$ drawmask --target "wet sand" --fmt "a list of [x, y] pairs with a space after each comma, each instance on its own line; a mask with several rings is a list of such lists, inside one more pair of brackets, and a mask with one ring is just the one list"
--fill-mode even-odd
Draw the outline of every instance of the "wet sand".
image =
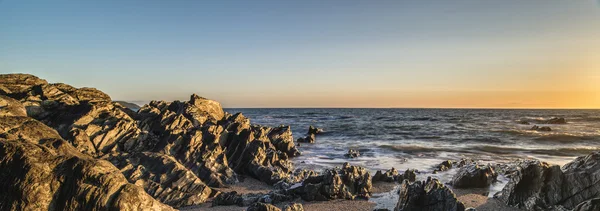
[[454, 189], [453, 191], [457, 197], [457, 199], [465, 204], [465, 207], [470, 208], [470, 207], [475, 208], [479, 211], [519, 211], [520, 209], [508, 206], [496, 199], [488, 197], [486, 193], [482, 193], [478, 190], [470, 189]]

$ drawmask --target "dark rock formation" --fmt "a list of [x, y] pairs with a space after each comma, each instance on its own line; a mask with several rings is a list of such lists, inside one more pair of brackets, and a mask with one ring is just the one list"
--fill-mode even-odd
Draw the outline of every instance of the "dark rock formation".
[[549, 127], [545, 126], [540, 127], [540, 126], [535, 125], [530, 129], [533, 130], [537, 131], [541, 131], [548, 132], [553, 130]]
[[476, 164], [470, 164], [461, 168], [454, 176], [451, 183], [454, 188], [483, 188], [488, 187], [494, 182], [495, 182], [498, 175], [493, 169], [490, 165], [485, 166], [481, 166]]
[[528, 160], [518, 164], [519, 170], [513, 173], [508, 184], [504, 188], [497, 196], [501, 200], [509, 205], [524, 208], [530, 210], [544, 210], [554, 206], [562, 206], [568, 209], [572, 209], [584, 201], [597, 197], [600, 193], [600, 151], [583, 157], [579, 157], [574, 161], [565, 165], [562, 172], [559, 166], [553, 166], [543, 162]]
[[409, 183], [408, 181], [404, 181], [399, 192], [400, 197], [395, 209], [395, 211], [409, 211], [413, 210], [434, 211], [442, 210], [447, 211], [462, 211], [466, 209], [463, 203], [457, 200], [455, 194], [436, 179], [428, 178], [427, 181], [418, 181], [414, 183]]
[[376, 172], [372, 179], [372, 182], [401, 182], [404, 180], [408, 180], [413, 183], [416, 179], [416, 175], [415, 170], [408, 169], [403, 173], [405, 174], [401, 174], [394, 168], [390, 168], [392, 169], [388, 170], [384, 173], [380, 170]]
[[350, 149], [349, 149], [347, 153], [344, 156], [347, 158], [356, 158], [360, 156], [360, 152], [358, 150]]
[[308, 135], [312, 134], [315, 135], [319, 134], [323, 132], [323, 129], [314, 127], [312, 125], [310, 126], [309, 127], [307, 135], [308, 133]]
[[259, 203], [256, 203], [247, 208], [247, 211], [282, 211], [279, 208], [270, 204], [263, 203], [257, 202]]
[[[201, 203], [218, 193], [209, 187], [222, 187], [237, 181], [236, 173], [250, 176], [271, 184], [281, 181], [294, 183], [313, 174], [295, 173], [289, 158], [300, 155], [295, 145], [290, 128], [285, 126], [272, 128], [253, 125], [241, 114], [230, 115], [224, 112], [219, 103], [193, 94], [187, 102], [174, 102], [154, 101], [134, 112], [111, 100], [109, 96], [98, 90], [91, 88], [77, 88], [64, 84], [49, 84], [45, 81], [34, 76], [19, 74], [0, 75], [0, 93], [7, 96], [0, 96], [0, 137], [9, 140], [24, 140], [36, 143], [41, 140], [52, 139], [64, 139], [84, 156], [97, 159], [111, 160], [113, 168], [127, 184], [134, 183], [137, 189], [144, 190], [153, 197], [173, 206], [183, 206]], [[25, 115], [35, 118], [39, 121], [26, 117]]]
[[450, 170], [456, 162], [451, 160], [447, 160], [445, 161], [444, 161], [437, 166], [435, 168], [433, 172], [435, 175], [438, 172]]
[[388, 170], [384, 173], [383, 174], [381, 170], [378, 170], [372, 179], [372, 182], [380, 182], [378, 181], [385, 182], [393, 182], [397, 181], [398, 176], [400, 176], [399, 172], [394, 168], [390, 168], [392, 169]]
[[303, 138], [299, 138], [298, 137], [297, 142], [302, 143], [315, 143], [316, 139], [315, 134], [310, 134], [305, 137]]
[[346, 162], [341, 169], [339, 168], [331, 169], [324, 171], [323, 175], [315, 176], [310, 177], [304, 180], [302, 184], [291, 188], [289, 192], [300, 196], [307, 201], [326, 201], [334, 199], [348, 199], [352, 200], [358, 197], [361, 198], [369, 198], [371, 194], [372, 183], [370, 174], [367, 170], [361, 167], [351, 166]]
[[284, 206], [283, 211], [304, 211], [302, 204], [296, 203], [291, 203], [293, 204], [289, 204]]

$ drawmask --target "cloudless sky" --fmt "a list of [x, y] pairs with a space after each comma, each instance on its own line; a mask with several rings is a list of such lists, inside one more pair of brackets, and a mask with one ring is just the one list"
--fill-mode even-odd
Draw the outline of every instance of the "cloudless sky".
[[192, 92], [219, 101], [226, 107], [479, 107], [600, 108], [600, 8], [597, 0], [474, 0], [354, 1], [350, 0], [256, 1], [109, 1], [34, 1], [0, 0], [0, 73], [20, 72], [33, 74], [53, 82], [63, 82], [79, 87], [95, 87], [108, 93], [115, 100], [143, 101], [187, 99]]

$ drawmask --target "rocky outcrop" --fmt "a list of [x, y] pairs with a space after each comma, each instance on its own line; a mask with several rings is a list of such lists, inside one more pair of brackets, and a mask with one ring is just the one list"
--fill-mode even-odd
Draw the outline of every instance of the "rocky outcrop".
[[392, 169], [388, 170], [384, 173], [380, 170], [378, 170], [372, 179], [372, 182], [402, 182], [403, 180], [407, 180], [410, 182], [414, 182], [416, 179], [416, 175], [415, 170], [408, 169], [403, 173], [405, 174], [401, 174], [394, 168], [390, 168]]
[[442, 210], [449, 211], [462, 211], [466, 209], [462, 202], [458, 201], [454, 193], [450, 189], [446, 187], [436, 179], [427, 178], [427, 181], [419, 181], [412, 183], [405, 181], [401, 185], [399, 193], [399, 200], [395, 208], [395, 211], [409, 211], [413, 210], [434, 211]]
[[[109, 96], [98, 90], [91, 88], [77, 88], [64, 84], [49, 84], [33, 75], [0, 75], [0, 93], [7, 96], [0, 96], [0, 137], [11, 140], [16, 139], [25, 140], [37, 143], [49, 139], [64, 139], [80, 154], [95, 159], [109, 160], [119, 168], [112, 167], [128, 182], [163, 202], [177, 207], [201, 203], [218, 193], [209, 187], [222, 187], [237, 181], [236, 173], [248, 175], [270, 184], [282, 181], [294, 183], [313, 174], [295, 173], [289, 158], [300, 155], [295, 145], [290, 127], [282, 126], [273, 128], [251, 125], [249, 120], [241, 114], [226, 114], [218, 102], [193, 95], [185, 102], [174, 102], [154, 101], [135, 112], [111, 100]], [[33, 117], [39, 121], [24, 116]]]
[[302, 182], [302, 184], [295, 187], [290, 188], [290, 192], [301, 197], [303, 199], [307, 201], [326, 201], [334, 199], [348, 199], [352, 200], [356, 198], [369, 198], [371, 194], [372, 183], [370, 173], [364, 168], [355, 166], [351, 166], [347, 163], [345, 163], [342, 168], [328, 169], [322, 175], [309, 177]]
[[[0, 177], [4, 179], [0, 180], [0, 210], [140, 210], [172, 210], [169, 206], [162, 204], [151, 197], [141, 188], [128, 182], [121, 172], [108, 161], [98, 160], [80, 153], [67, 142], [59, 138], [57, 133], [35, 120], [30, 119], [18, 120], [25, 123], [20, 125], [32, 124], [36, 127], [22, 126], [13, 127], [20, 128], [39, 129], [39, 133], [31, 131], [22, 134], [28, 134], [25, 139], [9, 137], [2, 135], [0, 139]], [[28, 118], [26, 117], [5, 117], [9, 118]]]
[[15, 93], [16, 94], [21, 93], [26, 91], [33, 86], [47, 84], [47, 81], [39, 78], [35, 76], [27, 74], [0, 74], [0, 84], [3, 88], [2, 89], [3, 94], [11, 94]]
[[501, 200], [509, 205], [532, 210], [544, 210], [554, 206], [561, 206], [570, 209], [587, 200], [597, 197], [600, 193], [600, 152], [596, 152], [584, 157], [580, 157], [563, 167], [564, 172], [557, 166], [538, 161], [530, 160], [524, 161], [518, 164], [519, 170], [512, 174], [508, 183], [504, 188], [497, 196]]
[[473, 163], [462, 167], [454, 176], [451, 183], [454, 188], [482, 188], [489, 187], [492, 183], [496, 181], [498, 175], [493, 169], [490, 165], [482, 166]]
[[349, 149], [347, 153], [344, 156], [347, 158], [356, 158], [360, 156], [360, 152], [358, 150], [350, 149]]
[[111, 155], [108, 159], [123, 173], [130, 183], [143, 187], [145, 191], [153, 197], [170, 206], [177, 207], [189, 206], [202, 203], [218, 194], [219, 192], [211, 189], [193, 173], [176, 161], [173, 157], [163, 154], [148, 152], [142, 153], [126, 154], [119, 154]]
[[548, 132], [553, 130], [549, 127], [545, 126], [539, 127], [541, 126], [534, 125], [531, 129], [532, 130], [539, 131]]
[[284, 126], [273, 128], [251, 125], [248, 119], [240, 113], [234, 115], [224, 114], [218, 103], [192, 95], [189, 102], [181, 102], [177, 101], [170, 103], [162, 101], [154, 101], [140, 109], [138, 113], [141, 119], [140, 127], [159, 137], [159, 141], [153, 151], [169, 154], [195, 173], [201, 179], [211, 186], [220, 187], [236, 182], [235, 172], [248, 175], [265, 182], [273, 184], [290, 176], [293, 170], [289, 157], [298, 156], [300, 153], [295, 146], [289, 126]]

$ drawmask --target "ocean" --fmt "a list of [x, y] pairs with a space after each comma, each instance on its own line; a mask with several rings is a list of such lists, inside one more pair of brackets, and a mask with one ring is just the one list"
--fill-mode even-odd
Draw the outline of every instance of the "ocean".
[[[504, 163], [519, 159], [538, 159], [549, 163], [561, 165], [571, 161], [578, 156], [586, 155], [593, 151], [600, 150], [600, 110], [536, 110], [516, 109], [512, 110], [494, 109], [310, 109], [270, 109], [225, 109], [230, 113], [241, 112], [250, 119], [251, 123], [268, 126], [291, 125], [295, 139], [305, 136], [310, 125], [323, 128], [325, 132], [317, 135], [315, 144], [302, 143], [299, 148], [303, 155], [293, 159], [296, 166], [317, 170], [339, 166], [345, 162], [365, 167], [372, 171], [389, 169], [393, 167], [402, 172], [408, 168], [426, 172], [419, 177], [425, 178], [429, 176], [438, 177], [445, 183], [450, 180], [454, 172], [431, 174], [435, 166], [445, 160], [459, 160], [463, 158], [470, 158], [485, 163]], [[566, 119], [567, 124], [535, 124], [542, 120], [560, 116]], [[361, 157], [350, 159], [343, 155], [350, 149], [360, 150]], [[544, 132], [530, 130], [534, 125], [551, 127], [552, 131]], [[499, 184], [492, 188], [492, 194], [504, 185]], [[520, 123], [524, 121], [532, 123], [528, 125]]]

